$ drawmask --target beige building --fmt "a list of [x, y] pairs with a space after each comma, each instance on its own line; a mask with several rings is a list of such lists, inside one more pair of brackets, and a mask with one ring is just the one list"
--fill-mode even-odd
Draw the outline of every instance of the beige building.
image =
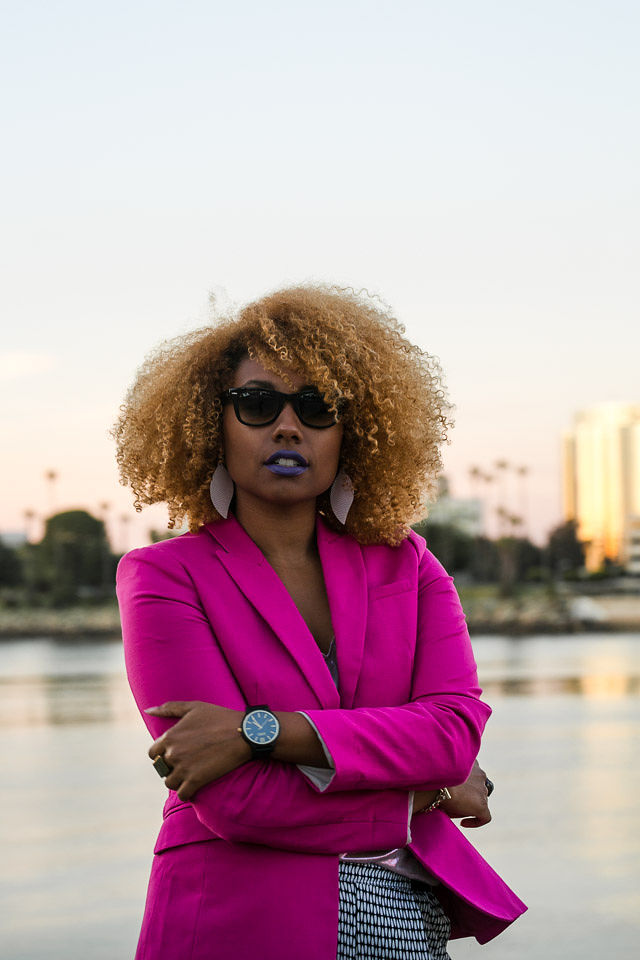
[[630, 572], [640, 573], [640, 406], [610, 402], [577, 413], [572, 429], [563, 435], [563, 483], [565, 520], [577, 520], [579, 539], [586, 543], [586, 567], [592, 571], [599, 569], [606, 558], [619, 562]]

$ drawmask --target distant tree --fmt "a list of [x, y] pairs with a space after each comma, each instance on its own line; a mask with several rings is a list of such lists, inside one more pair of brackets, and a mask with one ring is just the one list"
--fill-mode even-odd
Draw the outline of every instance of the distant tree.
[[500, 592], [502, 596], [509, 597], [515, 595], [517, 586], [528, 579], [528, 570], [534, 570], [539, 571], [542, 564], [542, 550], [534, 545], [526, 537], [508, 536], [500, 537], [496, 544], [499, 557], [499, 572]]
[[412, 527], [415, 531], [425, 538], [428, 548], [440, 561], [448, 572], [457, 572], [463, 570], [467, 570], [471, 567], [473, 552], [473, 538], [452, 524], [434, 523], [424, 520]]
[[[47, 519], [44, 536], [41, 542], [33, 547], [33, 575], [35, 588], [38, 592], [47, 594], [53, 605], [60, 606], [73, 603], [83, 596], [97, 596], [111, 591], [114, 575], [114, 562], [106, 535], [104, 523], [84, 510], [74, 510], [56, 514]], [[109, 583], [105, 582], [105, 564], [107, 560], [109, 565]]]
[[500, 595], [504, 597], [509, 597], [513, 595], [518, 576], [518, 540], [512, 536], [503, 536], [498, 539], [497, 544], [499, 559], [499, 573]]
[[517, 579], [520, 581], [531, 579], [531, 575], [539, 576], [539, 573], [544, 563], [544, 550], [532, 542], [527, 538], [523, 537], [518, 539], [517, 559]]
[[570, 520], [552, 529], [544, 552], [549, 568], [555, 573], [561, 575], [571, 571], [576, 571], [584, 566], [585, 560], [584, 546], [577, 537], [577, 525], [574, 520]]
[[151, 529], [149, 532], [151, 543], [156, 543], [173, 538], [180, 535], [185, 531], [179, 530], [163, 530]]
[[625, 569], [623, 565], [618, 560], [608, 557], [604, 557], [601, 567], [599, 572], [605, 577], [618, 577], [624, 575]]
[[487, 537], [483, 536], [478, 536], [473, 539], [471, 570], [474, 579], [480, 582], [495, 582], [499, 579], [500, 561], [496, 543]]
[[529, 571], [539, 570], [543, 562], [543, 550], [524, 537], [503, 537], [496, 541], [483, 536], [472, 537], [451, 524], [431, 523], [425, 519], [412, 527], [416, 532], [425, 537], [428, 547], [449, 572], [469, 571], [475, 580], [482, 582], [501, 582], [506, 593], [512, 592], [513, 584], [529, 579]]
[[0, 540], [0, 586], [17, 586], [21, 584], [23, 580], [23, 572], [22, 565], [18, 551], [8, 546]]

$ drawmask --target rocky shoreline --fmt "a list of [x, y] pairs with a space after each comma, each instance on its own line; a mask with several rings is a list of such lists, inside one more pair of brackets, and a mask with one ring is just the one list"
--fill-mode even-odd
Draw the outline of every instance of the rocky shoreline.
[[0, 639], [37, 638], [104, 639], [111, 637], [119, 640], [121, 635], [119, 615], [117, 604], [113, 603], [93, 607], [81, 606], [63, 609], [54, 609], [35, 607], [30, 609], [16, 608], [0, 610]]

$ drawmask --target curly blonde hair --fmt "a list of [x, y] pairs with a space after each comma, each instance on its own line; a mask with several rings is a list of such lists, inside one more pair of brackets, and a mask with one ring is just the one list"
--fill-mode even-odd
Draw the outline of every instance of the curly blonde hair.
[[287, 381], [285, 366], [307, 376], [335, 411], [339, 400], [344, 431], [340, 464], [353, 481], [356, 496], [344, 528], [336, 521], [330, 508], [328, 491], [318, 499], [318, 509], [334, 529], [344, 529], [362, 543], [399, 544], [409, 534], [409, 524], [424, 516], [425, 501], [435, 495], [437, 477], [441, 467], [440, 447], [453, 423], [438, 360], [405, 339], [404, 328], [381, 301], [351, 290], [316, 283], [281, 289], [243, 307], [237, 314], [220, 317], [213, 324], [164, 342], [146, 358], [126, 396], [110, 435], [116, 440], [120, 482], [132, 488], [138, 513], [144, 504], [167, 502], [170, 530], [187, 518], [191, 532], [219, 518], [209, 498], [210, 478], [223, 453], [221, 393], [231, 385], [238, 363], [247, 355]]

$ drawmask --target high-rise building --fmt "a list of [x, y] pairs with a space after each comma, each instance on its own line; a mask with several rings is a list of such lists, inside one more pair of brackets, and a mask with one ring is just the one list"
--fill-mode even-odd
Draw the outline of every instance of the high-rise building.
[[586, 544], [586, 567], [592, 571], [599, 569], [607, 558], [618, 562], [630, 572], [640, 573], [640, 406], [613, 402], [602, 404], [576, 414], [572, 430], [565, 432], [563, 439], [563, 487], [565, 520], [576, 520], [578, 537]]

